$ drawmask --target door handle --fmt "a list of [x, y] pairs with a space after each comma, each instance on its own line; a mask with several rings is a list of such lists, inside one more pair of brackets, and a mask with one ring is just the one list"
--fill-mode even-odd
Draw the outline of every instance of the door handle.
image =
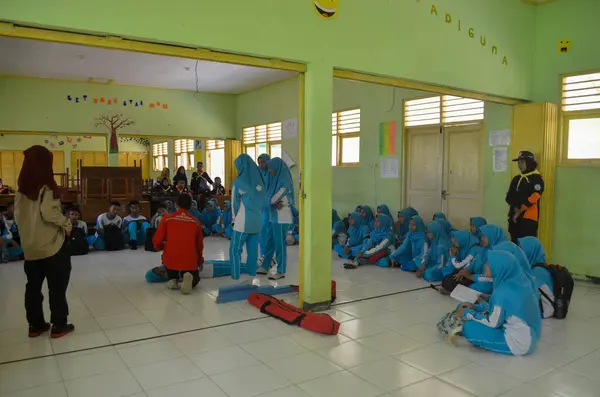
[[450, 195], [449, 192], [448, 194], [446, 190], [442, 190], [441, 193], [441, 195], [442, 199], [446, 200], [448, 198], [446, 197]]

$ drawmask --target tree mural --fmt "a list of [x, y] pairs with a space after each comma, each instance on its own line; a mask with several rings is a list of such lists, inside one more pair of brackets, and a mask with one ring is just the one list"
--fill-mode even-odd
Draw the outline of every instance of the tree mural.
[[109, 154], [118, 154], [118, 146], [117, 131], [125, 127], [130, 126], [135, 124], [134, 120], [124, 116], [123, 114], [116, 114], [112, 115], [102, 115], [98, 117], [94, 118], [94, 127], [103, 127], [109, 130], [110, 134], [109, 147]]

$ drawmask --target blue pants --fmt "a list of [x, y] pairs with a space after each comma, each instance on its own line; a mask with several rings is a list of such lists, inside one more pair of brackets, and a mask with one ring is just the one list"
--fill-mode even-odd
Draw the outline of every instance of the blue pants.
[[[399, 247], [389, 256], [401, 265], [407, 263], [412, 262], [413, 260], [412, 255], [408, 252], [400, 253], [401, 247]], [[410, 250], [405, 250], [408, 251]]]
[[231, 239], [233, 233], [233, 229], [230, 225], [226, 227], [223, 227], [225, 226], [220, 224], [216, 224], [214, 225], [213, 226], [213, 231], [216, 233], [224, 233], [227, 238], [230, 239]]
[[493, 282], [476, 282], [470, 285], [469, 284], [469, 288], [473, 289], [481, 293], [489, 295], [493, 292]]
[[264, 257], [266, 252], [268, 247], [273, 244], [273, 237], [272, 230], [270, 225], [270, 221], [269, 208], [267, 207], [262, 209], [262, 224], [260, 232], [260, 254]]
[[105, 244], [102, 236], [97, 236], [93, 235], [87, 237], [88, 242], [90, 246], [97, 250], [104, 250], [105, 248]]
[[430, 282], [438, 282], [442, 280], [443, 278], [443, 269], [438, 266], [430, 268], [426, 270], [423, 275], [423, 279]]
[[400, 262], [401, 270], [409, 272], [416, 272], [418, 269], [419, 268], [413, 260], [404, 263]]
[[241, 258], [244, 245], [246, 246], [247, 256], [247, 264], [248, 274], [252, 276], [256, 276], [256, 271], [258, 259], [259, 233], [254, 233], [250, 234], [234, 230], [232, 236], [229, 249], [229, 253], [231, 264], [231, 275], [232, 279], [239, 279], [242, 265]]
[[350, 251], [352, 251], [348, 254], [344, 253], [344, 246], [340, 245], [341, 244], [336, 244], [334, 247], [334, 251], [340, 256], [345, 259], [349, 259], [350, 255], [351, 256], [355, 257], [360, 251], [362, 247], [363, 246], [351, 247], [350, 246]]
[[270, 222], [270, 226], [272, 238], [272, 243], [266, 246], [264, 253], [264, 257], [263, 264], [269, 265], [272, 261], [274, 254], [277, 262], [277, 271], [281, 274], [285, 274], [287, 266], [287, 248], [286, 237], [288, 232], [292, 226], [291, 224], [282, 224]]
[[[207, 261], [204, 266], [213, 266], [212, 278], [227, 276], [231, 275], [231, 261]], [[162, 264], [161, 266], [148, 270], [145, 275], [146, 281], [149, 283], [162, 283], [168, 281], [168, 277], [166, 273], [166, 269]], [[248, 273], [246, 264], [242, 262], [241, 269], [241, 274], [246, 274]], [[202, 273], [200, 275], [203, 277], [210, 277]], [[159, 269], [156, 271], [153, 269]]]
[[138, 228], [138, 222], [130, 222], [127, 226], [127, 231], [125, 236], [127, 242], [136, 241], [137, 244], [142, 245], [145, 243], [146, 237], [146, 231], [150, 226], [149, 222], [146, 221], [141, 223], [140, 227]]
[[472, 320], [469, 320], [464, 323], [462, 332], [465, 338], [473, 345], [498, 353], [508, 355], [512, 355], [512, 353], [506, 342], [503, 328], [491, 328], [482, 324]]

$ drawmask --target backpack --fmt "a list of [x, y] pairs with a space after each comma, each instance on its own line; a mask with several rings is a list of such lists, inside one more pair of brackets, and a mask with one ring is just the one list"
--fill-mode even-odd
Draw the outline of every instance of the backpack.
[[554, 300], [550, 299], [549, 296], [540, 289], [539, 290], [542, 295], [549, 301], [551, 302], [554, 308], [554, 317], [558, 319], [564, 319], [567, 314], [574, 286], [574, 281], [569, 271], [566, 267], [556, 264], [552, 264], [548, 265], [544, 264], [538, 264], [534, 267], [543, 267], [549, 271], [552, 277], [554, 285]]
[[105, 251], [114, 251], [123, 250], [125, 245], [123, 233], [120, 227], [113, 225], [108, 225], [104, 227], [104, 232], [103, 237], [105, 245]]
[[72, 256], [77, 256], [84, 255], [88, 254], [89, 250], [89, 244], [87, 238], [83, 229], [74, 226], [69, 237], [70, 238], [69, 245], [70, 252]]
[[460, 335], [462, 332], [464, 321], [461, 317], [459, 317], [456, 310], [446, 314], [442, 318], [437, 324], [437, 328], [440, 333], [445, 336], [447, 344], [453, 344], [453, 340], [456, 335]]
[[155, 228], [149, 228], [146, 230], [145, 245], [145, 250], [148, 251], [152, 252], [156, 252], [155, 248], [154, 247], [153, 241], [152, 241], [157, 229]]

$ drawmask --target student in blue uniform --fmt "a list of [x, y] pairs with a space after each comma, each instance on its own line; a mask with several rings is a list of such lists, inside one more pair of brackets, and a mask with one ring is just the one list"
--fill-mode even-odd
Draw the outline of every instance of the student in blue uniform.
[[333, 249], [337, 243], [344, 245], [347, 238], [346, 227], [344, 223], [340, 217], [335, 209], [332, 209], [332, 247]]
[[393, 268], [398, 264], [403, 271], [416, 272], [422, 262], [423, 256], [427, 248], [427, 238], [425, 230], [426, 230], [423, 220], [420, 216], [414, 215], [409, 220], [405, 220], [409, 227], [409, 231], [405, 236], [399, 248], [394, 251], [390, 256]]
[[401, 244], [404, 239], [409, 231], [409, 222], [413, 217], [418, 215], [418, 213], [413, 207], [408, 207], [398, 212], [396, 226], [395, 224], [396, 229], [396, 233], [397, 245]]
[[[275, 258], [272, 259], [271, 263], [263, 263], [265, 254], [267, 247], [273, 245], [273, 239], [272, 230], [269, 223], [270, 217], [270, 206], [267, 200], [265, 202], [262, 210], [260, 238], [260, 253], [258, 274], [267, 274], [271, 267], [275, 266]], [[269, 155], [264, 153], [259, 155], [257, 160], [258, 166], [264, 181], [264, 185], [268, 188], [271, 175], [268, 170], [267, 163], [271, 159]]]
[[353, 264], [346, 264], [345, 268], [356, 268], [361, 265], [368, 264], [375, 264], [381, 267], [389, 267], [389, 247], [394, 243], [394, 236], [392, 226], [393, 222], [392, 218], [382, 213], [376, 216], [374, 231], [371, 231], [369, 239], [365, 241], [361, 249], [356, 255], [356, 259]]
[[362, 248], [365, 238], [365, 229], [363, 228], [361, 215], [357, 212], [353, 212], [348, 215], [349, 223], [349, 227], [347, 231], [348, 238], [344, 245], [338, 243], [334, 246], [334, 250], [341, 258], [354, 260], [354, 258]]
[[368, 226], [369, 230], [369, 231], [373, 231], [375, 228], [375, 218], [372, 210], [370, 206], [366, 205], [365, 204], [362, 208], [361, 216], [362, 216], [364, 225]]
[[199, 221], [202, 223], [203, 217], [202, 213], [198, 210], [198, 204], [196, 200], [192, 200], [192, 204], [190, 210], [187, 212], [194, 217]]
[[224, 203], [224, 207], [221, 211], [221, 214], [217, 222], [213, 227], [213, 231], [229, 239], [231, 239], [232, 234], [233, 230], [232, 223], [232, 218], [231, 201], [227, 200]]
[[171, 200], [167, 200], [163, 202], [166, 208], [168, 214], [170, 214], [176, 212], [176, 210]]
[[498, 353], [518, 356], [530, 354], [534, 351], [541, 335], [541, 318], [539, 304], [529, 282], [512, 254], [502, 251], [489, 251], [488, 256], [488, 262], [485, 266], [485, 274], [493, 279], [494, 287], [489, 303], [485, 302], [475, 305], [468, 303], [461, 304], [458, 314], [465, 320], [462, 331], [464, 337], [473, 345]]
[[206, 204], [206, 208], [202, 211], [201, 216], [201, 222], [203, 227], [203, 231], [205, 235], [210, 235], [213, 231], [213, 227], [217, 222], [219, 215], [218, 209], [213, 201], [209, 200]]
[[377, 214], [384, 214], [392, 218], [389, 208], [386, 204], [382, 204], [377, 207]]
[[511, 253], [517, 261], [523, 272], [529, 281], [531, 285], [533, 291], [535, 291], [539, 299], [539, 294], [535, 285], [534, 281], [534, 277], [532, 271], [531, 266], [527, 257], [524, 251], [518, 246], [510, 241], [505, 241], [494, 246], [494, 251], [503, 251]]
[[239, 175], [232, 185], [232, 212], [233, 230], [230, 245], [229, 253], [231, 264], [231, 277], [236, 280], [240, 278], [242, 264], [241, 257], [244, 245], [246, 246], [248, 275], [256, 276], [258, 259], [259, 235], [261, 228], [261, 214], [266, 198], [266, 190], [261, 173], [252, 158], [246, 154], [240, 154], [234, 162]]
[[443, 222], [436, 220], [427, 225], [427, 236], [429, 243], [429, 247], [423, 258], [423, 262], [416, 275], [427, 281], [434, 282], [441, 281], [443, 277], [442, 269], [446, 264], [449, 257], [449, 251], [452, 244]]
[[269, 279], [276, 280], [285, 277], [287, 262], [287, 251], [286, 236], [293, 223], [293, 217], [292, 210], [295, 206], [293, 180], [288, 167], [281, 158], [276, 157], [267, 162], [267, 166], [269, 170], [270, 176], [268, 191], [269, 213], [269, 221], [273, 238], [271, 243], [266, 247], [264, 256], [263, 263], [271, 263], [274, 254], [276, 256], [277, 268], [277, 272], [268, 277]]
[[286, 242], [288, 246], [292, 246], [298, 244], [299, 244], [299, 214], [298, 210], [294, 207], [292, 207], [293, 224], [288, 233], [286, 237]]
[[123, 220], [123, 226], [125, 233], [125, 238], [132, 250], [137, 250], [138, 246], [145, 244], [146, 236], [146, 232], [150, 225], [146, 217], [140, 214], [140, 205], [138, 200], [132, 200], [129, 204], [129, 214]]
[[540, 292], [540, 297], [542, 305], [542, 314], [543, 318], [548, 318], [554, 316], [554, 306], [552, 303], [554, 300], [554, 282], [551, 274], [547, 268], [543, 266], [535, 266], [538, 265], [546, 265], [547, 261], [545, 251], [540, 241], [535, 237], [523, 237], [518, 240], [520, 245], [527, 257], [532, 270], [536, 290]]
[[470, 232], [475, 235], [479, 240], [481, 236], [480, 228], [485, 225], [487, 224], [487, 222], [485, 218], [481, 217], [473, 217], [471, 218], [470, 219]]
[[97, 219], [96, 226], [96, 231], [95, 235], [87, 237], [89, 244], [97, 250], [105, 250], [105, 243], [103, 237], [104, 232], [104, 228], [110, 225], [113, 225], [121, 229], [123, 224], [122, 218], [118, 215], [117, 215], [120, 208], [120, 204], [116, 202], [110, 202], [109, 208], [107, 212], [99, 215]]
[[467, 267], [478, 258], [484, 249], [479, 243], [479, 240], [474, 233], [466, 231], [455, 231], [451, 233], [452, 246], [449, 253], [450, 257], [448, 262], [442, 271], [443, 275], [442, 286], [446, 292], [451, 293], [458, 284], [467, 285], [471, 285], [473, 281], [465, 279], [457, 280], [454, 276], [458, 274], [460, 270]]

